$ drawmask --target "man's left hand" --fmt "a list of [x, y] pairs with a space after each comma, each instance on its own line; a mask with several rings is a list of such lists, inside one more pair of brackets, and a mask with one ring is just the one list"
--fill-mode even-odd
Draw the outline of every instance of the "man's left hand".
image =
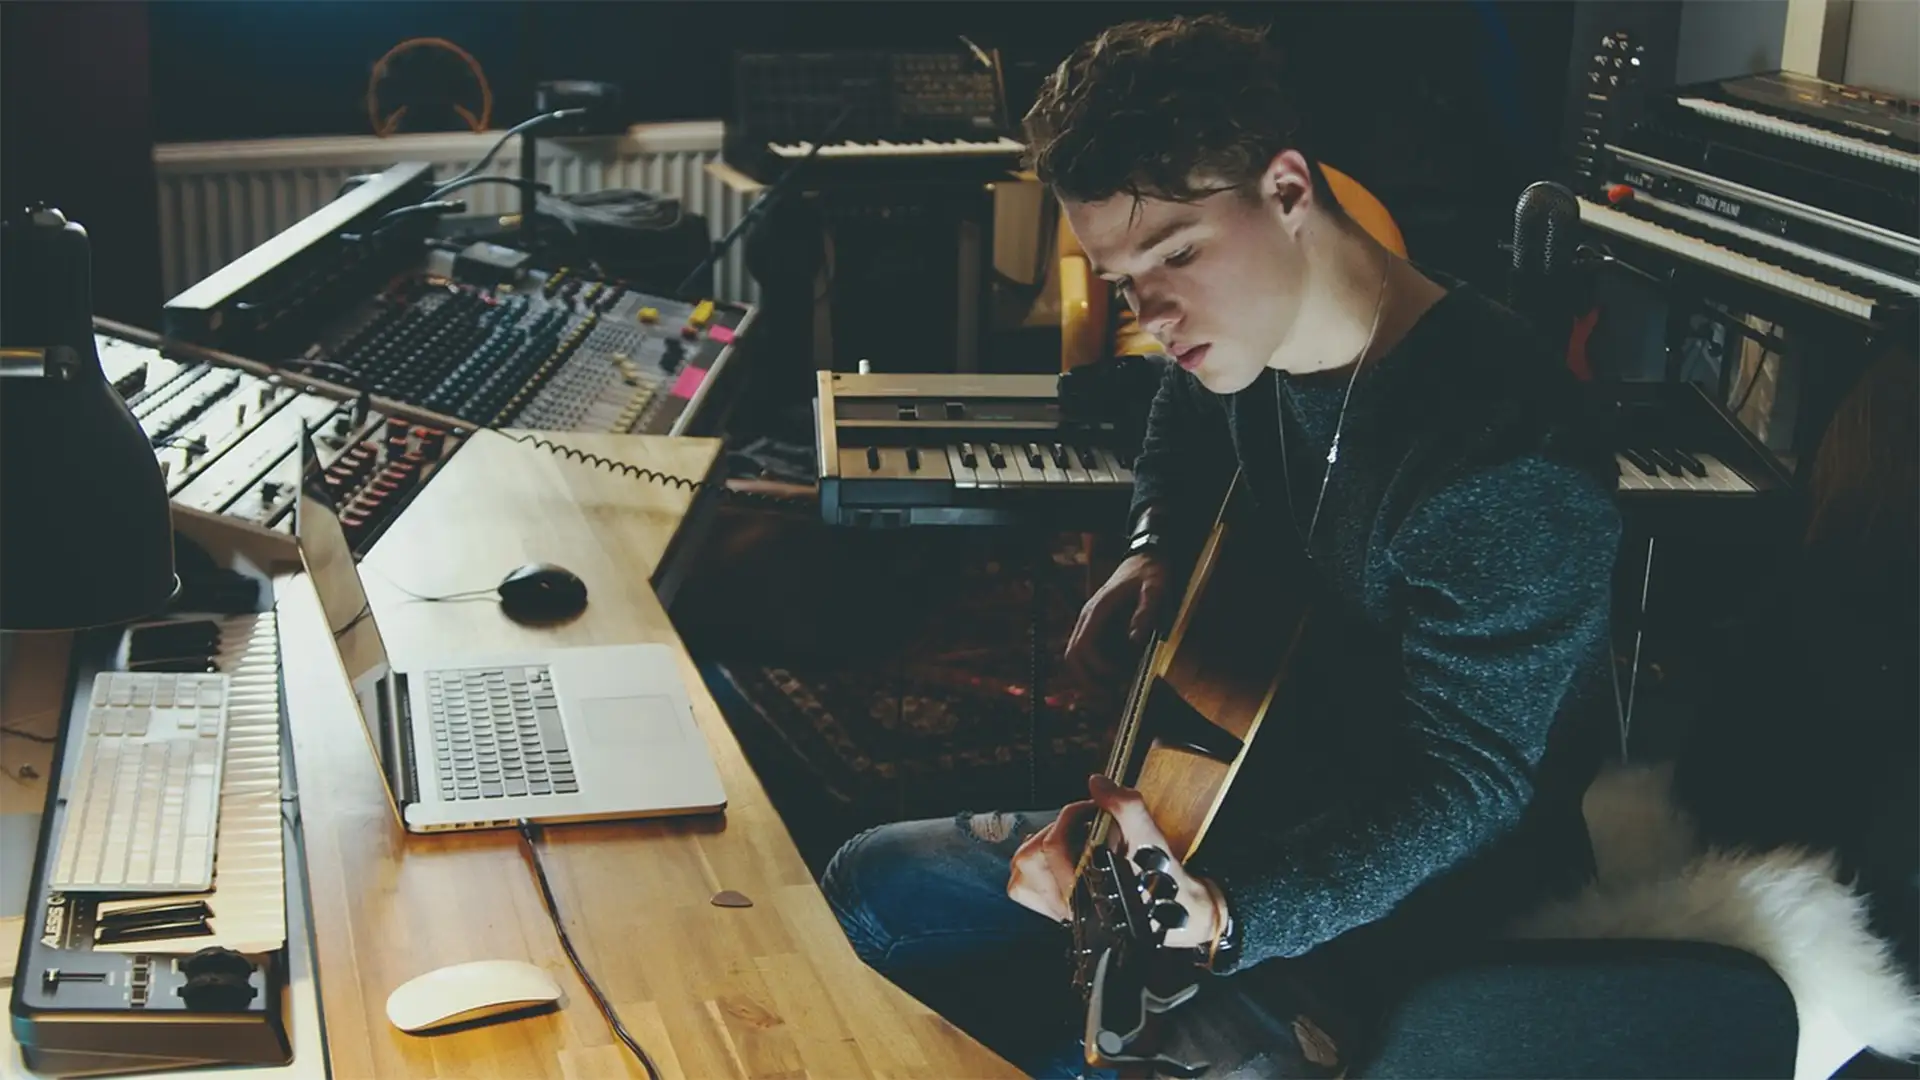
[[1134, 852], [1149, 846], [1168, 854], [1168, 863], [1164, 870], [1178, 886], [1174, 900], [1187, 911], [1185, 925], [1167, 931], [1163, 943], [1168, 948], [1204, 947], [1214, 941], [1221, 931], [1225, 916], [1225, 902], [1211, 883], [1191, 875], [1174, 855], [1168, 842], [1137, 790], [1119, 786], [1102, 774], [1093, 774], [1088, 783], [1094, 804], [1111, 816], [1122, 837], [1121, 853], [1130, 859]]

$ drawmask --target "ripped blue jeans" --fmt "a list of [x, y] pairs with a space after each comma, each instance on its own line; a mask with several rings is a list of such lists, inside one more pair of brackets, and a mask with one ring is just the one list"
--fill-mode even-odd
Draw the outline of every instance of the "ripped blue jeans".
[[988, 813], [889, 824], [868, 830], [844, 844], [826, 868], [820, 885], [854, 948], [868, 964], [1010, 1062], [1035, 1077], [1072, 1077], [1107, 1074], [1085, 1071], [1080, 1041], [1085, 1014], [1071, 986], [1068, 930], [1013, 901], [1006, 894], [1012, 855], [1025, 839], [1054, 820], [1058, 810]]

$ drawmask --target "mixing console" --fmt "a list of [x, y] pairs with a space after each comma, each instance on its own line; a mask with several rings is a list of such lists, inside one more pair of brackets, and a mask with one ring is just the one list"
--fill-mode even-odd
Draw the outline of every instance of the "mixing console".
[[452, 425], [679, 435], [718, 435], [739, 380], [732, 376], [757, 314], [748, 304], [657, 296], [565, 267], [543, 270], [529, 253], [485, 241], [471, 243], [433, 237], [426, 217], [392, 215], [424, 198], [433, 186], [422, 165], [398, 165], [344, 194], [166, 303], [162, 326], [167, 343], [211, 349], [265, 369], [298, 372], [370, 394]]
[[478, 426], [666, 434], [687, 431], [752, 312], [738, 305], [680, 302], [630, 290], [621, 284], [582, 277], [563, 269], [553, 274], [530, 273], [516, 286], [475, 284], [434, 273], [405, 277], [322, 333], [319, 342], [301, 359], [332, 364], [336, 379]]
[[297, 388], [279, 377], [165, 356], [151, 343], [117, 333], [96, 332], [96, 344], [107, 380], [115, 385], [154, 444], [172, 502], [208, 513], [233, 517], [282, 532], [290, 532], [298, 469], [298, 439], [303, 428], [313, 431], [349, 536], [357, 551], [365, 549], [459, 440], [441, 428], [379, 413], [354, 400], [339, 400]]

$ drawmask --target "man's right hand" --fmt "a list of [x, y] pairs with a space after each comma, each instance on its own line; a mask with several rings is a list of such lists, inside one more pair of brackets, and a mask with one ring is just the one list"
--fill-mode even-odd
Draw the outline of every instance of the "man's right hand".
[[1151, 554], [1135, 554], [1121, 562], [1107, 582], [1085, 603], [1068, 643], [1065, 656], [1068, 665], [1092, 688], [1110, 687], [1122, 673], [1122, 665], [1128, 654], [1144, 642], [1155, 626], [1167, 591], [1168, 572], [1164, 560]]

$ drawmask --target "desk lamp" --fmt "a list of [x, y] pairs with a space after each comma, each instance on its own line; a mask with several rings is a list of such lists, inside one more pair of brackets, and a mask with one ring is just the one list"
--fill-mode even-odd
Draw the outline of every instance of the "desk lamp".
[[176, 594], [171, 514], [165, 483], [150, 440], [104, 375], [93, 337], [89, 241], [83, 226], [42, 205], [0, 226], [0, 631], [36, 631], [89, 628], [119, 623], [155, 613]]

